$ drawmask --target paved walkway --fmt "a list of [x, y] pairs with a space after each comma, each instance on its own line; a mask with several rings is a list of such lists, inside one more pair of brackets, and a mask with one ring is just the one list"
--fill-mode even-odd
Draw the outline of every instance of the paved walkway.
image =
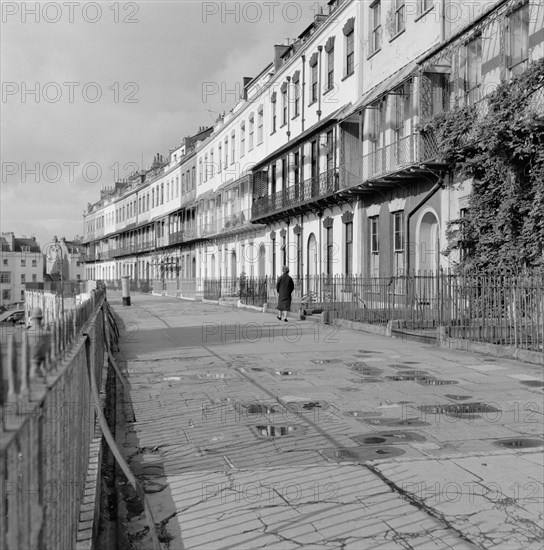
[[[119, 360], [130, 382], [127, 432], [119, 438], [131, 465], [146, 489], [165, 548], [178, 549], [386, 549], [541, 548], [543, 533], [543, 412], [542, 369], [537, 366], [447, 350], [421, 344], [319, 325], [313, 321], [280, 323], [273, 315], [137, 294], [132, 297], [132, 307], [123, 307], [118, 293], [108, 296], [121, 320], [122, 338]], [[131, 548], [150, 548], [143, 509], [128, 495], [125, 509]], [[536, 447], [524, 447], [533, 440]]]

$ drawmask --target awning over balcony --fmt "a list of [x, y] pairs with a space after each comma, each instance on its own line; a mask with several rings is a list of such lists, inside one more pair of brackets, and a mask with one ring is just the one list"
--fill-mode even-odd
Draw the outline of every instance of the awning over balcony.
[[416, 61], [413, 61], [402, 68], [366, 92], [349, 110], [342, 120], [345, 121], [355, 114], [404, 82], [404, 81], [417, 72], [419, 67]]
[[216, 190], [215, 189], [215, 193], [218, 193], [228, 189], [229, 188], [234, 187], [245, 181], [249, 181], [249, 174], [244, 174], [244, 175], [237, 179], [232, 178], [218, 186]]
[[328, 124], [332, 122], [337, 122], [342, 120], [346, 117], [346, 113], [351, 107], [351, 103], [343, 105], [340, 109], [325, 117], [300, 134], [277, 149], [271, 154], [253, 166], [252, 171], [254, 173], [264, 166], [299, 144]]

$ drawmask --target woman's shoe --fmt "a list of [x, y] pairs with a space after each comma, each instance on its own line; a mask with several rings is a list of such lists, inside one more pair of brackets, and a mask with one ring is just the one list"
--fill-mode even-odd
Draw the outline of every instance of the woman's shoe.
[[277, 316], [277, 319], [281, 321], [281, 317]]

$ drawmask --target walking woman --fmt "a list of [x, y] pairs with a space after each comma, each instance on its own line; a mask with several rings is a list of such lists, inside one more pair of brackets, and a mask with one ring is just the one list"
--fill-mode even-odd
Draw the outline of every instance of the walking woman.
[[278, 320], [287, 322], [287, 313], [290, 309], [291, 305], [291, 295], [294, 289], [294, 283], [289, 274], [289, 268], [286, 266], [283, 267], [283, 275], [278, 278], [276, 287], [278, 294], [278, 303], [277, 308], [279, 311]]

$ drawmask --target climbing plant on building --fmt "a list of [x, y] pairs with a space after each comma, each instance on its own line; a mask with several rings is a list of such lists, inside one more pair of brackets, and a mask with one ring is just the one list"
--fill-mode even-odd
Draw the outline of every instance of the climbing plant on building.
[[522, 268], [544, 267], [544, 58], [532, 63], [524, 73], [509, 82], [503, 82], [480, 104], [454, 108], [439, 114], [420, 127], [422, 132], [433, 132], [437, 140], [442, 160], [450, 165], [455, 175], [454, 181], [469, 179], [473, 182], [466, 216], [449, 222], [448, 235], [449, 241], [447, 250], [462, 250], [459, 268], [472, 268], [482, 271], [516, 271]]

